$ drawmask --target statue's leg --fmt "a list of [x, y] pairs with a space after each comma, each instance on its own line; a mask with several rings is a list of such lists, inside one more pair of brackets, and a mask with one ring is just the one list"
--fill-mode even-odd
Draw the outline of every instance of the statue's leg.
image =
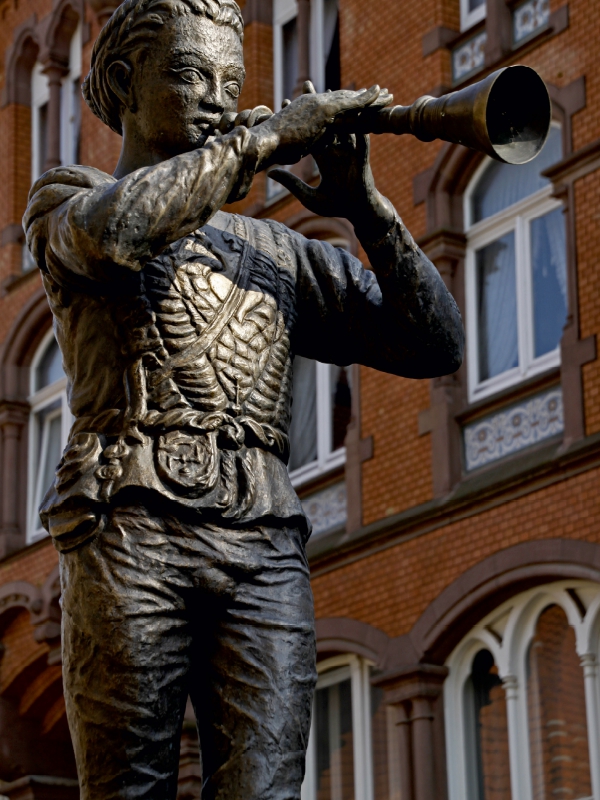
[[75, 551], [61, 555], [63, 626], [63, 670], [67, 713], [77, 760], [82, 800], [175, 800], [180, 734], [186, 698], [190, 656], [190, 636], [183, 602], [178, 592], [180, 581], [176, 567], [170, 566], [172, 550], [162, 520], [148, 516], [138, 507], [115, 511], [103, 533]]
[[299, 800], [309, 732], [312, 700], [316, 677], [316, 657], [313, 602], [307, 562], [300, 533], [293, 529], [258, 528], [249, 532], [222, 531], [221, 535], [247, 551], [246, 564], [235, 570], [236, 588], [223, 608], [208, 653], [200, 634], [195, 649], [200, 662], [208, 656], [209, 664], [205, 679], [195, 681], [196, 668], [192, 667], [191, 694], [199, 725], [205, 785], [202, 800]]

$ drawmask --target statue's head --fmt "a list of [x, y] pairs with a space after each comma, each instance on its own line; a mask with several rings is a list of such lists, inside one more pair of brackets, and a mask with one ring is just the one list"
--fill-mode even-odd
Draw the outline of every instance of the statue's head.
[[244, 78], [243, 55], [243, 22], [240, 10], [235, 0], [125, 0], [116, 10], [98, 36], [93, 49], [90, 71], [83, 85], [84, 98], [95, 115], [118, 133], [127, 132], [168, 155], [175, 155], [201, 146], [224, 111], [235, 111]]

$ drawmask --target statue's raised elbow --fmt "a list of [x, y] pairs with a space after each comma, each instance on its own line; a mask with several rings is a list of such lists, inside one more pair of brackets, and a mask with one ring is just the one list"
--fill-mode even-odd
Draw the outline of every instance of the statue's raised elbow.
[[441, 349], [438, 376], [453, 374], [459, 370], [462, 365], [464, 359], [465, 343], [465, 335], [464, 328], [460, 318], [453, 327], [453, 330], [449, 331], [445, 346]]

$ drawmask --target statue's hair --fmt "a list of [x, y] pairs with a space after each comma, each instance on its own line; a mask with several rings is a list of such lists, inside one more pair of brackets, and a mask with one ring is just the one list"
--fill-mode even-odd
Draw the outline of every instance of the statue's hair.
[[162, 25], [170, 19], [191, 14], [205, 17], [220, 25], [227, 25], [233, 28], [243, 41], [243, 21], [241, 11], [235, 0], [123, 0], [100, 32], [93, 48], [90, 70], [83, 84], [83, 97], [93, 113], [114, 131], [122, 135], [121, 115], [121, 102], [111, 88], [107, 78], [108, 67], [116, 60], [126, 59], [149, 44], [157, 36]]

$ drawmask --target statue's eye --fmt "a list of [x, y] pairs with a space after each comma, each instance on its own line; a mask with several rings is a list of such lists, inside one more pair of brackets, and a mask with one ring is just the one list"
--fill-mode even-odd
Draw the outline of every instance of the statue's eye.
[[186, 82], [195, 84], [200, 82], [202, 77], [200, 73], [196, 70], [191, 68], [185, 68], [176, 71], [179, 77]]
[[233, 96], [235, 98], [239, 97], [241, 91], [240, 86], [236, 83], [231, 83], [226, 86], [226, 88], [227, 92]]

